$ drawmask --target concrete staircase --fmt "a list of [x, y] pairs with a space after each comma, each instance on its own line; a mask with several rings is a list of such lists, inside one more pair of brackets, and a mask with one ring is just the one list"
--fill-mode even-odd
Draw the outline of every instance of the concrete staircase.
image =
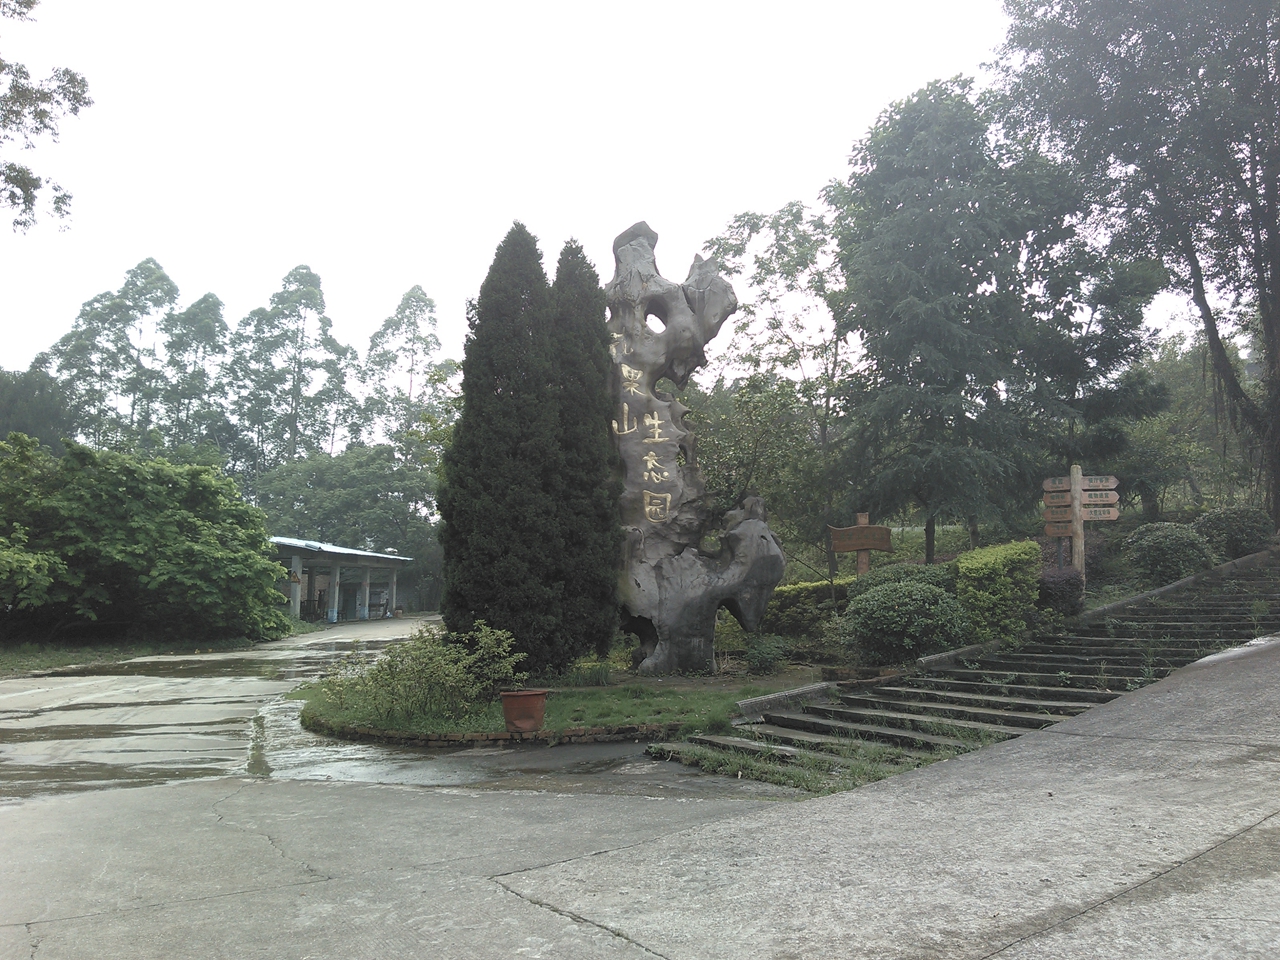
[[1212, 652], [1280, 631], [1280, 562], [1271, 556], [1228, 564], [1190, 581], [1080, 617], [1063, 634], [1035, 636], [1023, 643], [994, 649], [961, 651], [936, 666], [870, 686], [838, 683], [828, 701], [761, 711], [759, 722], [743, 724], [730, 736], [694, 736], [688, 742], [703, 748], [741, 751], [785, 763], [816, 756], [856, 762], [861, 748], [881, 744], [902, 758], [942, 758], [1045, 727], [1152, 682]]

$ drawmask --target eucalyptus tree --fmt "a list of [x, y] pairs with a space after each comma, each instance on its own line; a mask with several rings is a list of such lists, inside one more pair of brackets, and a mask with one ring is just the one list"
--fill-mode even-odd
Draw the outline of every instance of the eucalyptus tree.
[[247, 441], [246, 459], [237, 468], [250, 488], [255, 477], [279, 464], [289, 462], [318, 450], [334, 451], [340, 432], [355, 429], [359, 417], [347, 380], [356, 363], [355, 352], [332, 337], [332, 322], [326, 315], [320, 278], [305, 265], [296, 267], [285, 276], [280, 290], [271, 295], [269, 307], [254, 309], [240, 322], [231, 338], [227, 374], [232, 393], [230, 404], [233, 417]]
[[366, 421], [377, 427], [382, 435], [401, 444], [412, 441], [425, 423], [448, 419], [446, 383], [457, 368], [453, 361], [439, 359], [440, 342], [436, 332], [435, 302], [416, 284], [404, 294], [394, 314], [386, 319], [370, 338], [361, 378], [369, 387], [364, 409]]
[[[1011, 22], [1001, 60], [1008, 103], [1005, 119], [1072, 160], [1086, 179], [1092, 201], [1131, 246], [1162, 258], [1176, 288], [1189, 297], [1201, 326], [1214, 371], [1234, 418], [1255, 438], [1263, 455], [1272, 520], [1280, 520], [1280, 69], [1276, 56], [1280, 6], [1247, 0], [1172, 0], [1155, 4], [1123, 0], [1005, 0]], [[1251, 334], [1259, 345], [1260, 390], [1253, 392], [1231, 354], [1229, 343], [1236, 334]]]
[[155, 338], [157, 316], [177, 303], [178, 288], [155, 260], [148, 257], [127, 273], [121, 289], [102, 293], [84, 303], [70, 331], [34, 361], [34, 368], [48, 370], [61, 381], [77, 416], [76, 433], [95, 447], [140, 447], [150, 443], [164, 378], [157, 357]]
[[221, 371], [228, 352], [230, 332], [223, 316], [223, 303], [209, 292], [183, 310], [170, 310], [159, 320], [158, 329], [163, 338], [163, 382], [159, 400], [158, 426], [166, 448], [171, 454], [177, 451], [215, 450], [223, 457], [235, 447], [237, 432], [228, 415], [228, 384]]
[[63, 452], [63, 440], [74, 435], [73, 420], [62, 384], [43, 370], [31, 369], [21, 372], [0, 370], [0, 439], [12, 432], [23, 433], [49, 448], [58, 456]]

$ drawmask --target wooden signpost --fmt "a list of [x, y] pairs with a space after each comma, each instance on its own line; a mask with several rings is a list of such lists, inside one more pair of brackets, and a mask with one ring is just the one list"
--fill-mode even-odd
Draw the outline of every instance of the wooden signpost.
[[858, 513], [857, 518], [858, 526], [843, 528], [828, 527], [833, 552], [838, 553], [857, 552], [857, 573], [861, 575], [869, 571], [870, 555], [871, 550], [893, 552], [890, 527], [870, 524], [868, 513]]
[[[1072, 465], [1070, 476], [1048, 478], [1043, 483], [1045, 509], [1043, 515], [1046, 522], [1044, 532], [1047, 537], [1071, 538], [1072, 567], [1085, 577], [1084, 521], [1111, 521], [1119, 519], [1119, 508], [1111, 505], [1119, 503], [1119, 496], [1115, 489], [1119, 480], [1113, 476], [1083, 476], [1080, 465]], [[1059, 556], [1061, 562], [1061, 546]]]

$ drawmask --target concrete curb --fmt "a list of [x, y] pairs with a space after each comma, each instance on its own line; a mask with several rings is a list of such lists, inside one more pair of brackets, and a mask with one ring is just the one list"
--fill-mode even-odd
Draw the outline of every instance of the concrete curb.
[[828, 699], [838, 687], [836, 681], [826, 681], [807, 685], [794, 689], [742, 700], [737, 702], [737, 707], [742, 714], [744, 722], [758, 723], [762, 721], [764, 711], [802, 705]]
[[571, 743], [592, 743], [647, 739], [654, 736], [671, 737], [685, 724], [678, 722], [583, 728], [568, 728], [558, 731], [545, 729], [531, 733], [479, 732], [436, 734], [421, 734], [404, 731], [385, 730], [333, 723], [304, 713], [303, 727], [312, 732], [345, 740], [446, 749], [453, 749], [490, 744], [521, 743], [538, 743], [549, 746]]

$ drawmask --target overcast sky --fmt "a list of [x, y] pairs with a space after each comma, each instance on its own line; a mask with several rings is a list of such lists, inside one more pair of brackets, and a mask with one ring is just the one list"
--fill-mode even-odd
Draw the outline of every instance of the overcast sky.
[[884, 107], [936, 78], [977, 73], [1004, 35], [1000, 0], [929, 0], [762, 3], [492, 3], [126, 0], [43, 0], [29, 23], [0, 20], [0, 54], [44, 76], [52, 66], [68, 66], [86, 76], [95, 105], [63, 123], [62, 139], [25, 153], [21, 158], [74, 193], [73, 216], [65, 223], [47, 216], [25, 235], [0, 226], [0, 367], [19, 369], [68, 330], [85, 299], [120, 286], [126, 270], [148, 256], [157, 259], [180, 288], [184, 305], [208, 291], [223, 299], [229, 324], [265, 303], [290, 268], [305, 263], [320, 275], [338, 338], [365, 350], [369, 335], [415, 283], [435, 299], [446, 353], [461, 356], [465, 300], [475, 295], [503, 235], [517, 218], [539, 238], [549, 273], [566, 238], [578, 238], [606, 282], [612, 275], [611, 240], [638, 219], [659, 233], [658, 263], [666, 276], [682, 281], [694, 254], [739, 211], [772, 210], [795, 198], [813, 202], [826, 181], [844, 175], [850, 149]]

